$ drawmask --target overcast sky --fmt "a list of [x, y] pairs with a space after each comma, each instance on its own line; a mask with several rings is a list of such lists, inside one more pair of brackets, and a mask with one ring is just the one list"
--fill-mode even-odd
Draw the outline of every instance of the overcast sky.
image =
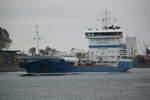
[[35, 35], [35, 29], [34, 25], [38, 23], [41, 39], [40, 44], [40, 48], [44, 48], [45, 46], [49, 46], [56, 49], [64, 51], [68, 51], [72, 48], [76, 48], [87, 49], [88, 47], [88, 42], [84, 36], [84, 32], [89, 26], [97, 24], [96, 19], [101, 16], [103, 16], [102, 13], [106, 10], [111, 12], [112, 17], [116, 18], [118, 23], [123, 28], [124, 32], [130, 36], [137, 36], [138, 40], [143, 41], [144, 39], [146, 43], [150, 43], [150, 0], [0, 0], [0, 25], [8, 30], [13, 41], [12, 46], [11, 44], [11, 49], [16, 49], [27, 50], [30, 46], [35, 46], [35, 41], [32, 39]]

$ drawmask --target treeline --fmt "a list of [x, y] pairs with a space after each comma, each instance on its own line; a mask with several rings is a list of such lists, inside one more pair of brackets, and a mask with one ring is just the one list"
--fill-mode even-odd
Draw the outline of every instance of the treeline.
[[10, 44], [12, 43], [12, 40], [10, 39], [8, 31], [4, 28], [0, 27], [0, 50], [7, 49], [9, 46], [10, 48]]
[[[49, 55], [49, 53], [57, 53], [59, 51], [53, 48], [48, 47], [50, 46], [46, 46], [45, 49], [39, 49], [39, 54], [42, 55]], [[28, 53], [31, 53], [32, 57], [34, 55], [36, 55], [36, 49], [37, 48], [33, 47], [29, 49]]]
[[148, 55], [139, 55], [135, 57], [133, 61], [133, 66], [136, 67], [140, 67], [149, 66], [150, 68], [150, 56]]

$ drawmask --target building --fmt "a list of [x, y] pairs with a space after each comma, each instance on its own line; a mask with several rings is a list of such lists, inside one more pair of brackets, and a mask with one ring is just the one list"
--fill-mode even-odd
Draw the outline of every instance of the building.
[[128, 49], [128, 51], [129, 53], [128, 52], [129, 56], [134, 57], [137, 55], [137, 41], [136, 37], [127, 37], [125, 38]]
[[0, 65], [14, 65], [18, 64], [16, 56], [16, 52], [19, 52], [17, 51], [4, 50], [0, 50]]

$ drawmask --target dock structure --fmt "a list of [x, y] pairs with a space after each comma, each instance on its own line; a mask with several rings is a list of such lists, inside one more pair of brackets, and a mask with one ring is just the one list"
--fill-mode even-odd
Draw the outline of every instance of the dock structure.
[[18, 64], [17, 57], [17, 52], [20, 52], [17, 50], [0, 50], [0, 72], [3, 71], [1, 72], [6, 71], [21, 71], [24, 70], [20, 68]]

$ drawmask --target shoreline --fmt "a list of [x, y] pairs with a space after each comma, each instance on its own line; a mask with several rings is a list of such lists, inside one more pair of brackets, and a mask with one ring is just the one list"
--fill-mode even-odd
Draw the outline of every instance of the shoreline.
[[25, 71], [22, 67], [21, 69], [19, 65], [0, 65], [0, 72], [12, 72]]

